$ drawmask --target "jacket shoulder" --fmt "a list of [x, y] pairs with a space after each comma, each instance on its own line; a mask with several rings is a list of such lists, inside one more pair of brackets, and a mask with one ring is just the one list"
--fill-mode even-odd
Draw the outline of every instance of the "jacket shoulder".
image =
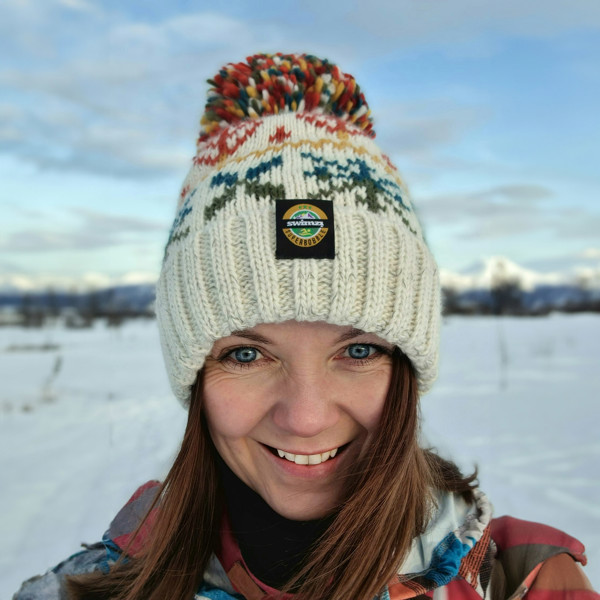
[[587, 561], [585, 554], [585, 547], [579, 540], [560, 530], [544, 524], [523, 520], [508, 516], [492, 519], [491, 526], [491, 535], [499, 550], [506, 555], [527, 549], [529, 553], [537, 553], [543, 556], [565, 553], [571, 554], [575, 560], [585, 565]]
[[67, 600], [67, 594], [65, 584], [65, 575], [80, 575], [97, 571], [107, 572], [118, 555], [115, 548], [106, 543], [101, 542], [88, 547], [84, 550], [73, 555], [42, 575], [35, 576], [25, 581], [14, 595], [12, 600]]
[[[138, 488], [113, 519], [106, 534], [107, 537], [115, 543], [117, 547], [131, 556], [138, 554], [145, 544], [156, 518], [157, 510], [154, 506], [157, 494], [159, 494], [162, 485], [159, 481], [153, 480], [147, 482]], [[134, 534], [143, 520], [143, 525], [134, 538]]]
[[569, 597], [576, 592], [578, 600], [600, 599], [600, 595], [595, 593], [590, 582], [584, 573], [580, 565], [567, 554], [562, 553], [554, 556], [544, 562], [532, 586], [528, 597], [532, 600], [537, 596], [546, 597], [550, 600]]
[[587, 561], [584, 545], [580, 541], [560, 530], [544, 524], [504, 516], [491, 521], [491, 536], [497, 548], [492, 580], [492, 598], [522, 598], [546, 600], [560, 600], [567, 598], [566, 594], [577, 592], [577, 596], [567, 596], [576, 600], [600, 600], [600, 596], [593, 591], [589, 582], [578, 564], [585, 565]]
[[147, 535], [149, 527], [144, 527], [134, 541], [133, 534], [150, 508], [161, 485], [159, 481], [149, 481], [138, 488], [112, 521], [101, 542], [88, 546], [83, 550], [73, 555], [42, 575], [37, 575], [25, 581], [14, 595], [12, 600], [67, 600], [65, 581], [66, 575], [81, 575], [97, 571], [108, 573], [110, 567], [119, 557], [125, 548], [133, 555], [142, 547]]

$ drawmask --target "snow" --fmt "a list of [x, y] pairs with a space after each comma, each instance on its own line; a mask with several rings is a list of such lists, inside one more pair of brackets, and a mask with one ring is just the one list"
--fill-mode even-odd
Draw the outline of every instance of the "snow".
[[453, 459], [468, 473], [477, 464], [481, 487], [494, 503], [496, 516], [507, 514], [524, 519], [547, 523], [580, 539], [586, 545], [589, 564], [585, 571], [596, 588], [600, 588], [600, 437], [598, 433], [598, 393], [600, 389], [600, 315], [583, 314], [575, 315], [555, 314], [545, 318], [448, 318], [442, 330], [441, 371], [433, 391], [422, 399], [425, 439], [443, 455]]
[[[0, 530], [3, 540], [0, 556], [0, 598], [10, 598], [23, 579], [41, 572], [78, 550], [80, 543], [98, 541], [113, 516], [140, 482], [164, 477], [177, 450], [185, 424], [185, 412], [173, 398], [164, 371], [155, 322], [137, 320], [114, 330], [100, 324], [90, 330], [0, 328], [0, 476], [3, 484], [0, 499]], [[494, 503], [496, 515], [506, 514], [547, 523], [566, 531], [586, 543], [590, 565], [584, 569], [596, 588], [600, 588], [600, 438], [597, 434], [597, 400], [600, 387], [600, 316], [583, 314], [530, 318], [453, 317], [446, 320], [442, 331], [441, 375], [432, 392], [423, 398], [424, 440], [469, 471], [478, 464], [481, 486]]]

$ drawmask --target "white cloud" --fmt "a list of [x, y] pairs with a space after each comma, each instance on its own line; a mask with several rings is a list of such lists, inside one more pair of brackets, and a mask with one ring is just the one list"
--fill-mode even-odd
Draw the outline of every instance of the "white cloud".
[[[84, 208], [74, 207], [65, 215], [61, 215], [61, 226], [46, 222], [38, 228], [26, 228], [6, 234], [0, 242], [0, 250], [9, 251], [14, 254], [82, 250], [92, 250], [100, 248], [109, 248], [126, 244], [132, 245], [145, 244], [148, 240], [161, 239], [166, 236], [169, 224], [138, 217], [103, 212]], [[63, 217], [73, 215], [78, 219], [74, 225]]]
[[[6, 124], [0, 125], [0, 142], [2, 149], [42, 168], [83, 171], [111, 175], [137, 177], [182, 174], [192, 158], [206, 91], [205, 81], [224, 61], [220, 53], [234, 60], [237, 46], [241, 58], [256, 41], [258, 34], [241, 21], [212, 12], [185, 14], [156, 23], [132, 22], [122, 18], [85, 20], [81, 27], [66, 35], [60, 17], [45, 6], [47, 26], [46, 38], [60, 56], [52, 61], [39, 61], [0, 72], [0, 89], [14, 102], [5, 102], [0, 112]], [[28, 15], [24, 20], [34, 30], [39, 28], [39, 16]], [[20, 35], [7, 31], [6, 44], [16, 46]]]
[[443, 149], [451, 147], [459, 142], [472, 131], [489, 120], [489, 110], [472, 102], [463, 103], [447, 98], [432, 98], [425, 101], [395, 101], [376, 108], [374, 122], [378, 145], [400, 166], [411, 164], [422, 167], [447, 170], [451, 168], [465, 167], [465, 161], [454, 154], [447, 156], [443, 154]]
[[510, 218], [514, 222], [537, 213], [540, 202], [552, 197], [552, 191], [544, 186], [533, 184], [513, 184], [498, 186], [461, 194], [450, 194], [427, 199], [421, 199], [419, 203], [419, 210], [429, 221], [446, 223], [452, 219], [465, 222], [475, 218], [490, 219], [497, 219], [503, 216]]
[[[457, 41], [479, 40], [487, 31], [547, 35], [576, 27], [596, 27], [600, 21], [597, 4], [578, 0], [568, 3], [507, 1], [495, 3], [470, 0], [430, 3], [408, 0], [391, 3], [378, 0], [369, 3], [369, 19], [365, 18], [364, 4], [342, 3], [309, 2], [299, 8], [304, 19], [295, 18], [295, 13], [284, 10], [244, 17], [217, 10], [175, 13], [152, 21], [144, 15], [144, 4], [131, 3], [129, 13], [141, 16], [128, 18], [125, 11], [113, 12], [90, 0], [7, 0], [0, 8], [0, 48], [11, 69], [0, 72], [0, 91], [8, 100], [6, 106], [16, 113], [0, 126], [0, 140], [3, 150], [41, 167], [136, 177], [180, 173], [192, 152], [206, 90], [205, 82], [223, 62], [239, 60], [254, 50], [308, 49], [343, 61], [346, 70], [389, 49], [435, 42], [455, 49]], [[450, 104], [438, 110], [415, 110], [415, 106], [401, 106], [396, 122], [386, 120], [387, 108], [377, 113], [381, 143], [389, 151], [431, 159], [437, 147], [454, 142], [486, 117], [480, 107], [462, 107]], [[344, 26], [332, 29], [331, 21], [335, 16]]]
[[70, 211], [83, 219], [83, 228], [106, 234], [111, 234], [127, 232], [151, 232], [155, 231], [166, 232], [166, 225], [153, 220], [139, 217], [134, 217], [127, 215], [120, 215], [92, 210], [86, 208], [74, 207]]
[[581, 257], [587, 259], [600, 259], [600, 248], [587, 248], [581, 253]]
[[560, 220], [557, 224], [556, 231], [560, 236], [584, 240], [589, 239], [596, 241], [600, 230], [600, 214], [589, 211], [578, 206], [574, 206], [560, 212], [557, 216]]
[[443, 227], [453, 227], [458, 239], [475, 240], [505, 239], [505, 243], [520, 235], [530, 237], [542, 233], [562, 241], [578, 239], [582, 243], [595, 239], [600, 228], [600, 215], [582, 206], [571, 206], [565, 207], [555, 201], [554, 191], [544, 185], [516, 183], [518, 184], [502, 185], [466, 193], [442, 195], [429, 198], [421, 198], [417, 206], [419, 213], [428, 228]]
[[79, 232], [57, 232], [45, 230], [23, 230], [9, 234], [3, 242], [0, 242], [0, 250], [9, 251], [13, 254], [27, 252], [43, 252], [61, 250], [90, 249], [101, 247], [108, 241], [114, 245], [114, 240], [103, 240], [101, 236], [91, 235], [86, 235]]

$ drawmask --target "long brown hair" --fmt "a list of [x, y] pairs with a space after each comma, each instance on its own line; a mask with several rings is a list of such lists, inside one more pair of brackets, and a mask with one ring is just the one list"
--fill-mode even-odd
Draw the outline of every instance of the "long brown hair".
[[[309, 600], [371, 600], [396, 573], [414, 538], [424, 530], [434, 505], [433, 493], [437, 489], [458, 492], [471, 502], [475, 475], [464, 478], [454, 464], [419, 446], [419, 407], [416, 377], [409, 360], [397, 349], [392, 356], [392, 374], [380, 426], [373, 441], [346, 482], [347, 494], [333, 523], [316, 545], [300, 571], [285, 588]], [[70, 578], [68, 586], [72, 600], [189, 600], [201, 585], [204, 571], [212, 554], [218, 546], [223, 502], [216, 469], [216, 451], [211, 441], [202, 405], [202, 377], [201, 372], [193, 390], [186, 430], [180, 451], [157, 497], [158, 515], [143, 554], [127, 561], [119, 561], [108, 575], [89, 575]]]

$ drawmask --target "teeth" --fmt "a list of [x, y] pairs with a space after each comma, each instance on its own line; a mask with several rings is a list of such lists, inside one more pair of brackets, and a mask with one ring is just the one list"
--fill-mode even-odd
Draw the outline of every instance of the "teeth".
[[334, 458], [338, 452], [338, 448], [323, 453], [310, 455], [294, 454], [278, 449], [276, 450], [280, 458], [284, 458], [291, 462], [301, 465], [318, 465], [330, 458]]

